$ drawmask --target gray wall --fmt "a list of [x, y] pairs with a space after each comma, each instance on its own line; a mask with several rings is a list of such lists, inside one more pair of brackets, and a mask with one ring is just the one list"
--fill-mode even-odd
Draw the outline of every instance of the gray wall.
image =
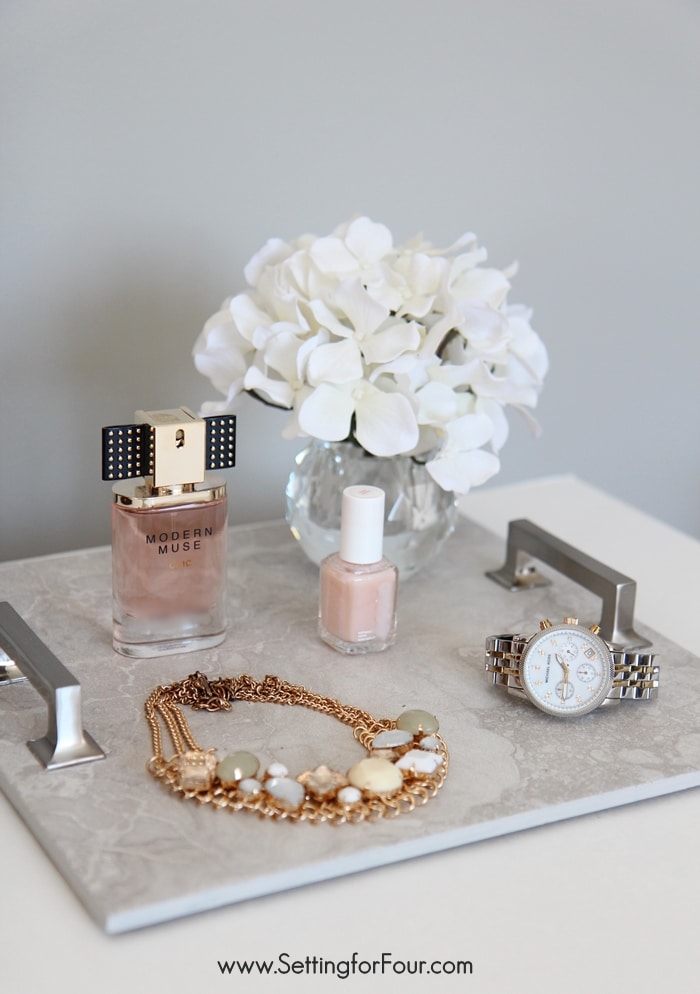
[[[534, 323], [550, 350], [551, 370], [538, 411], [544, 434], [535, 441], [515, 417], [497, 483], [571, 471], [700, 538], [698, 269], [700, 12], [691, 0], [390, 0], [239, 2], [235, 0], [5, 0], [0, 9], [0, 63], [2, 214], [0, 397], [0, 558], [20, 557], [109, 541], [109, 486], [98, 481], [100, 425], [129, 420], [135, 409], [198, 404], [215, 396], [191, 362], [191, 347], [202, 325], [226, 295], [243, 288], [242, 266], [268, 237], [326, 232], [357, 212], [384, 221], [400, 241], [420, 230], [435, 244], [448, 244], [466, 230], [476, 231], [496, 267], [521, 262], [510, 300], [535, 307]], [[283, 416], [251, 401], [240, 407], [240, 466], [231, 474], [233, 522], [281, 516], [284, 483], [299, 443], [281, 442]]]

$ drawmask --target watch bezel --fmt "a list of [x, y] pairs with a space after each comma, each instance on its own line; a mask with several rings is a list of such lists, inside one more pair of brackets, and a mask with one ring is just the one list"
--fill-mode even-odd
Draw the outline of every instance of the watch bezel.
[[[598, 635], [581, 624], [561, 623], [546, 628], [536, 633], [529, 639], [521, 657], [519, 669], [521, 686], [529, 701], [542, 712], [558, 718], [575, 718], [589, 713], [600, 707], [608, 696], [613, 685], [614, 671], [614, 660], [609, 645]], [[530, 685], [526, 677], [526, 663], [541, 642], [554, 636], [559, 632], [570, 632], [575, 631], [593, 642], [598, 648], [605, 666], [600, 688], [594, 696], [582, 706], [566, 708], [548, 705]]]

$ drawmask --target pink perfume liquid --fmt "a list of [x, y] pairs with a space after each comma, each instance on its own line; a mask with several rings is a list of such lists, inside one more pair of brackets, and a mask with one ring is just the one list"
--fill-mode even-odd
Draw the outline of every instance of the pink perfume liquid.
[[116, 651], [131, 657], [152, 657], [210, 647], [223, 641], [226, 632], [225, 605], [227, 501], [225, 495], [212, 501], [187, 503], [187, 493], [171, 506], [133, 507], [116, 502], [112, 504], [113, 598], [114, 623], [113, 644]]
[[319, 636], [337, 650], [347, 653], [363, 653], [381, 651], [394, 643], [396, 635], [396, 612], [398, 577], [398, 568], [385, 557], [372, 564], [354, 564], [344, 560], [335, 552], [322, 561], [320, 576]]

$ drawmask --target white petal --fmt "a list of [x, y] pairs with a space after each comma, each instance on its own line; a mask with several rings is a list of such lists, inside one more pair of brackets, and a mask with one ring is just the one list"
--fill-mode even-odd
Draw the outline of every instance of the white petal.
[[487, 416], [492, 423], [493, 429], [493, 433], [490, 443], [494, 451], [499, 452], [507, 440], [509, 433], [509, 426], [508, 421], [502, 406], [495, 401], [488, 398], [483, 398], [477, 397], [474, 403], [474, 410]]
[[404, 353], [417, 350], [422, 342], [419, 327], [415, 322], [398, 322], [386, 328], [376, 332], [362, 341], [361, 348], [367, 362], [374, 364], [387, 363], [392, 361]]
[[315, 386], [323, 382], [339, 384], [353, 382], [363, 377], [363, 365], [359, 348], [355, 340], [345, 339], [341, 341], [322, 345], [313, 350], [309, 356], [307, 366], [307, 375], [310, 385]]
[[511, 285], [501, 271], [494, 269], [476, 268], [467, 270], [451, 280], [450, 287], [454, 295], [460, 300], [473, 299], [483, 300], [495, 308], [501, 307], [506, 298]]
[[460, 258], [469, 259], [475, 258], [477, 260], [469, 264], [475, 265], [479, 262], [484, 261], [487, 257], [486, 249], [479, 248], [477, 236], [472, 232], [467, 232], [446, 249], [437, 249], [433, 250], [438, 254], [448, 256], [453, 255], [463, 249], [468, 249], [468, 251], [460, 254]]
[[[536, 402], [537, 391], [533, 387], [531, 379], [517, 360], [509, 356], [506, 362], [498, 366], [497, 373], [493, 372], [487, 363], [478, 358], [454, 369], [469, 370], [468, 382], [473, 392], [480, 397], [490, 397], [502, 404], [522, 403], [534, 406], [530, 402], [534, 396]], [[453, 382], [451, 378], [450, 367], [441, 367], [437, 377], [442, 380], [444, 374], [446, 382]], [[524, 382], [520, 383], [510, 372], [509, 363], [516, 364]]]
[[[464, 236], [443, 254], [448, 255], [454, 255], [450, 268], [450, 283], [457, 281], [467, 272], [475, 268], [488, 257], [486, 250], [478, 247], [478, 243], [475, 235], [469, 234]], [[466, 252], [458, 252], [459, 248], [468, 248]]]
[[305, 380], [308, 361], [313, 351], [319, 346], [327, 344], [329, 339], [328, 333], [325, 329], [321, 329], [315, 334], [305, 339], [302, 343], [297, 354], [297, 379], [301, 382]]
[[209, 317], [195, 343], [193, 351], [198, 353], [213, 349], [228, 348], [244, 353], [251, 349], [250, 343], [241, 335], [230, 313], [230, 308], [226, 308]]
[[229, 309], [237, 327], [243, 337], [251, 343], [256, 330], [261, 326], [265, 328], [269, 327], [273, 320], [272, 316], [261, 308], [248, 294], [239, 294], [230, 300]]
[[546, 348], [536, 332], [530, 327], [531, 310], [521, 305], [514, 305], [506, 309], [509, 331], [513, 338], [511, 349], [513, 353], [519, 357], [531, 372], [534, 379], [541, 381], [548, 371], [548, 357]]
[[320, 273], [307, 251], [297, 251], [285, 262], [285, 274], [290, 285], [294, 285], [302, 296], [302, 299], [309, 299], [317, 295], [316, 283]]
[[263, 310], [269, 314], [268, 323], [277, 320], [295, 321], [298, 312], [297, 301], [301, 292], [287, 262], [265, 269], [259, 277], [255, 299]]
[[415, 447], [411, 452], [412, 455], [423, 455], [433, 452], [438, 449], [443, 439], [443, 433], [432, 426], [419, 425], [419, 439]]
[[234, 395], [243, 389], [243, 381], [247, 367], [247, 363], [241, 354], [233, 350], [211, 350], [195, 354], [194, 361], [195, 367], [200, 373], [209, 378], [215, 389], [224, 394], [228, 394], [232, 386], [235, 386]]
[[203, 417], [212, 416], [218, 416], [222, 414], [226, 414], [231, 413], [232, 407], [229, 400], [219, 401], [220, 402], [208, 401], [204, 402], [199, 409], [199, 416]]
[[377, 303], [384, 308], [387, 315], [391, 312], [397, 312], [402, 305], [404, 299], [400, 280], [389, 267], [385, 267], [383, 263], [379, 263], [370, 271], [365, 269], [362, 274], [362, 282], [371, 298]]
[[299, 410], [298, 421], [301, 429], [305, 434], [327, 441], [341, 441], [348, 437], [354, 406], [354, 402], [351, 392], [344, 388], [322, 383], [305, 399]]
[[421, 319], [431, 311], [436, 295], [440, 289], [442, 272], [445, 267], [445, 260], [432, 257], [421, 252], [398, 260], [395, 268], [403, 275], [403, 297], [400, 307], [396, 309], [398, 316], [409, 315]]
[[465, 415], [457, 419], [447, 426], [447, 440], [444, 450], [450, 452], [475, 449], [490, 441], [493, 435], [493, 425], [489, 417], [482, 412]]
[[417, 253], [411, 258], [410, 275], [410, 282], [414, 291], [423, 294], [434, 294], [439, 289], [443, 273], [446, 265], [443, 259], [432, 257], [422, 253]]
[[541, 434], [542, 429], [539, 423], [527, 408], [517, 405], [513, 405], [514, 407], [523, 418], [534, 436], [538, 438]]
[[413, 353], [406, 353], [389, 362], [378, 366], [374, 368], [369, 376], [369, 380], [371, 381], [384, 374], [391, 374], [397, 376], [411, 372], [415, 366], [425, 364]]
[[287, 243], [278, 238], [270, 238], [259, 251], [255, 253], [244, 268], [244, 274], [247, 281], [251, 286], [256, 286], [261, 274], [266, 267], [279, 263], [290, 255], [291, 249]]
[[472, 384], [473, 391], [479, 396], [492, 398], [502, 404], [522, 405], [532, 407], [536, 406], [538, 398], [540, 385], [532, 376], [519, 359], [513, 356], [508, 356], [507, 361], [498, 365], [494, 374], [484, 363], [480, 362], [475, 369]]
[[414, 412], [407, 398], [398, 393], [387, 393], [368, 384], [363, 384], [354, 390], [356, 422], [355, 436], [362, 447], [377, 456], [389, 456], [412, 450], [418, 441], [418, 428]]
[[335, 293], [333, 303], [334, 307], [346, 315], [354, 328], [358, 337], [363, 338], [375, 331], [389, 315], [389, 310], [374, 300], [363, 287], [362, 282], [358, 279], [351, 279], [342, 282]]
[[419, 401], [418, 422], [422, 425], [444, 425], [456, 417], [456, 399], [454, 391], [447, 386], [436, 382], [430, 382], [416, 394]]
[[443, 363], [429, 369], [431, 379], [453, 389], [463, 386], [472, 386], [479, 371], [485, 366], [481, 359], [474, 359], [467, 362], [457, 364]]
[[249, 350], [249, 344], [240, 336], [227, 309], [214, 315], [207, 322], [196, 342], [193, 351], [195, 366], [199, 372], [208, 377], [216, 389], [226, 394], [234, 383], [236, 393], [242, 389], [242, 380], [248, 365], [246, 355]]
[[298, 377], [297, 355], [303, 341], [298, 333], [300, 329], [295, 326], [281, 323], [272, 327], [276, 333], [268, 339], [264, 349], [263, 356], [265, 364], [275, 370], [283, 378], [291, 383], [295, 382]]
[[413, 394], [428, 382], [431, 369], [434, 365], [439, 365], [440, 360], [436, 357], [423, 358], [413, 353], [406, 353], [391, 362], [377, 367], [372, 371], [369, 377], [371, 382], [384, 375], [391, 375], [402, 392]]
[[245, 376], [244, 389], [265, 395], [271, 402], [285, 408], [291, 408], [294, 397], [293, 389], [286, 380], [274, 379], [264, 375], [257, 367], [251, 366]]
[[476, 301], [461, 304], [458, 330], [466, 339], [470, 347], [482, 353], [493, 354], [506, 349], [510, 340], [508, 319], [503, 313], [495, 310], [492, 306]]
[[314, 262], [323, 273], [331, 273], [341, 275], [349, 275], [359, 270], [358, 261], [340, 238], [330, 236], [317, 239], [310, 249], [310, 255]]
[[282, 437], [286, 439], [292, 439], [306, 434], [302, 429], [298, 421], [299, 410], [308, 396], [312, 393], [312, 388], [305, 386], [297, 391], [294, 400], [294, 408], [285, 423], [282, 429]]
[[467, 452], [456, 453], [450, 456], [436, 459], [426, 463], [427, 470], [436, 481], [443, 489], [465, 494], [474, 486], [480, 485], [499, 472], [500, 464], [498, 458], [491, 453], [478, 449]]
[[346, 338], [352, 336], [353, 329], [344, 324], [325, 302], [318, 300], [313, 300], [310, 304], [311, 313], [320, 327], [325, 328], [338, 337]]
[[451, 305], [449, 310], [433, 324], [431, 325], [421, 348], [422, 355], [435, 355], [438, 351], [446, 335], [457, 326], [461, 317], [461, 312], [456, 305]]
[[[456, 404], [456, 414], [455, 419], [459, 418], [467, 414], [473, 414], [477, 409], [477, 400], [475, 395], [469, 391], [455, 391], [454, 393]], [[491, 444], [493, 448], [493, 439], [491, 439]]]
[[346, 244], [355, 257], [363, 262], [372, 263], [380, 260], [391, 251], [393, 243], [392, 235], [389, 229], [383, 225], [372, 221], [366, 217], [361, 217], [356, 219], [349, 225], [345, 239]]

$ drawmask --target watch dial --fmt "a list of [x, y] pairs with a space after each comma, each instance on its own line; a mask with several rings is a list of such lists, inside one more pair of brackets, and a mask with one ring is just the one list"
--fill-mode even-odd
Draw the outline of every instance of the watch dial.
[[613, 660], [607, 645], [589, 630], [576, 625], [564, 624], [546, 629], [531, 638], [523, 654], [520, 667], [520, 680], [526, 695], [538, 707], [549, 714], [566, 717], [584, 714], [599, 706], [611, 690], [613, 675]]

